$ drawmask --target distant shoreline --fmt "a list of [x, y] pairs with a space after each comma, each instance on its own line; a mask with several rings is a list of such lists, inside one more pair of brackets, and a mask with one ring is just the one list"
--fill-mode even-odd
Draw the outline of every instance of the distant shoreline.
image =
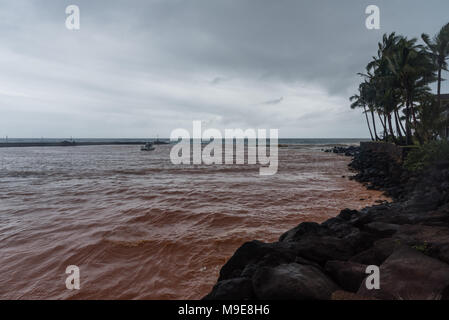
[[91, 142], [83, 141], [85, 142], [67, 141], [62, 141], [60, 142], [7, 142], [9, 143], [4, 142], [0, 143], [0, 148], [15, 147], [56, 147], [79, 146], [85, 146], [106, 145], [142, 145], [146, 142], [140, 141], [103, 141]]
[[[155, 144], [170, 144], [170, 139], [166, 138], [147, 138], [123, 139], [119, 138], [115, 139], [104, 139], [84, 138], [75, 140], [67, 139], [55, 139], [55, 138], [39, 140], [40, 139], [24, 138], [12, 138], [14, 139], [0, 141], [0, 148], [19, 147], [56, 147], [79, 146], [90, 146], [113, 145], [142, 145], [148, 142], [152, 142]], [[364, 138], [280, 138], [279, 143], [281, 147], [289, 145], [296, 146], [307, 146], [312, 145], [324, 147], [343, 146], [358, 144], [362, 141], [369, 141]]]

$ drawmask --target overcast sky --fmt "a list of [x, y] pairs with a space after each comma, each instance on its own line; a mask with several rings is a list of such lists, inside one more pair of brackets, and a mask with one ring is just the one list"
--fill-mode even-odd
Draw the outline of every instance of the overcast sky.
[[[423, 31], [432, 35], [449, 21], [449, 0], [405, 0], [371, 1], [357, 0], [282, 0], [182, 0], [124, 1], [0, 0], [0, 137], [130, 137], [168, 137], [174, 128], [191, 128], [193, 120], [203, 120], [206, 127], [223, 128], [278, 128], [281, 137], [368, 137], [364, 116], [358, 111], [350, 110], [348, 97], [354, 93], [360, 80], [357, 75], [376, 52], [377, 44], [383, 33], [395, 31], [411, 37], [418, 37]], [[69, 31], [65, 26], [65, 7], [72, 4], [78, 5], [81, 13], [81, 30]], [[381, 15], [381, 30], [368, 30], [365, 26], [365, 8], [370, 4], [379, 5]], [[449, 91], [446, 83], [443, 91]]]

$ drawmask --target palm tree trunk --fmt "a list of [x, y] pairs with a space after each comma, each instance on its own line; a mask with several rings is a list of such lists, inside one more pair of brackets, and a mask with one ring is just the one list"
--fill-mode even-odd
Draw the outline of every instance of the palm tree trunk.
[[371, 116], [372, 117], [373, 129], [375, 135], [375, 139], [376, 141], [380, 140], [377, 134], [376, 124], [375, 123], [374, 112], [372, 108], [370, 108]]
[[397, 116], [397, 121], [398, 121], [400, 125], [400, 129], [401, 128], [404, 135], [404, 136], [406, 135], [406, 131], [400, 118], [399, 111], [397, 110], [395, 110], [396, 118]]
[[378, 116], [383, 127], [385, 127], [385, 124], [382, 119], [380, 113], [378, 113]]
[[410, 117], [410, 99], [408, 94], [407, 93], [406, 102], [406, 121], [405, 125], [406, 133], [406, 145], [409, 145], [412, 141], [411, 136]]
[[403, 136], [401, 130], [401, 128], [398, 122], [400, 122], [400, 118], [399, 120], [398, 117], [397, 110], [394, 110], [395, 122], [396, 130], [400, 140], [401, 141], [403, 140]]
[[398, 143], [397, 142], [393, 129], [391, 117], [391, 113], [389, 113], [387, 118], [388, 120], [389, 130], [394, 143]]
[[371, 129], [369, 121], [367, 114], [367, 111], [365, 105], [364, 107], [364, 112], [366, 119], [368, 128], [370, 133], [371, 139], [373, 142], [374, 140], [374, 139]]
[[437, 93], [438, 105], [440, 108], [441, 110], [441, 79], [442, 67], [440, 64], [438, 67], [438, 78], [437, 89]]

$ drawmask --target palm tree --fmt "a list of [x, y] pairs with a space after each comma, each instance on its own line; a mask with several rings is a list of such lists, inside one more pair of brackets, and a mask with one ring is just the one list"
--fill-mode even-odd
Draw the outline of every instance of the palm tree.
[[[435, 65], [437, 69], [437, 100], [440, 109], [441, 107], [441, 92], [442, 72], [443, 70], [447, 71], [448, 65], [446, 61], [449, 56], [449, 23], [442, 27], [440, 31], [431, 39], [428, 34], [423, 33], [421, 37], [425, 43]], [[447, 131], [445, 134], [447, 138]]]
[[414, 101], [416, 92], [421, 89], [427, 87], [429, 83], [435, 80], [435, 70], [429, 56], [422, 46], [416, 45], [417, 39], [415, 38], [409, 40], [406, 38], [401, 38], [398, 43], [395, 52], [390, 56], [386, 57], [388, 63], [388, 67], [395, 77], [403, 93], [406, 108], [405, 112], [406, 128], [406, 143], [409, 144], [412, 142], [411, 125], [411, 118], [413, 121], [413, 125], [415, 129], [416, 136], [421, 144], [422, 140], [416, 130], [417, 126], [417, 120], [414, 108]]
[[354, 109], [358, 107], [363, 107], [366, 120], [368, 128], [370, 133], [371, 139], [373, 141], [375, 140], [373, 136], [367, 114], [367, 102], [364, 100], [363, 95], [363, 88], [362, 83], [359, 87], [359, 95], [354, 95], [350, 97], [350, 101], [352, 102], [351, 107], [351, 109]]
[[362, 97], [371, 114], [371, 117], [373, 126], [374, 136], [376, 141], [381, 140], [378, 136], [377, 133], [376, 123], [374, 113], [380, 111], [377, 107], [377, 89], [375, 83], [375, 79], [374, 75], [370, 73], [370, 71], [367, 66], [367, 74], [361, 73], [357, 73], [361, 76], [365, 78], [365, 81], [359, 86], [359, 90]]
[[[384, 139], [389, 140], [389, 135], [394, 142], [397, 142], [392, 125], [391, 119], [393, 113], [396, 114], [398, 106], [400, 102], [400, 91], [398, 90], [399, 84], [395, 76], [388, 67], [388, 62], [387, 57], [392, 57], [397, 49], [399, 41], [404, 38], [401, 36], [397, 36], [394, 32], [389, 35], [384, 34], [381, 42], [378, 43], [378, 48], [377, 57], [373, 57], [373, 60], [366, 66], [367, 74], [360, 74], [370, 79], [375, 88], [376, 94], [375, 102], [380, 120], [384, 129]], [[395, 115], [396, 129], [399, 127]], [[401, 136], [401, 132], [397, 130], [399, 135]]]
[[370, 111], [371, 115], [372, 124], [373, 124], [374, 137], [376, 141], [381, 140], [378, 136], [377, 133], [376, 123], [374, 114], [376, 110], [377, 112], [376, 105], [376, 89], [373, 83], [373, 81], [366, 81], [361, 84], [362, 88], [362, 93], [364, 101], [365, 101], [369, 111]]
[[449, 23], [442, 27], [440, 31], [431, 39], [428, 34], [423, 33], [421, 37], [426, 44], [431, 56], [433, 61], [437, 68], [438, 75], [437, 92], [437, 96], [438, 102], [441, 106], [441, 84], [442, 80], [441, 76], [442, 70], [447, 70], [448, 65], [446, 61], [449, 56]]
[[[405, 135], [405, 144], [413, 144], [412, 137], [416, 138], [420, 144], [437, 137], [435, 133], [442, 127], [441, 106], [441, 72], [448, 69], [449, 45], [449, 24], [446, 24], [432, 40], [424, 33], [422, 37], [427, 46], [418, 45], [416, 38], [409, 39], [394, 33], [384, 35], [381, 42], [379, 42], [377, 54], [366, 67], [366, 73], [359, 73], [364, 79], [359, 88], [359, 94], [351, 97], [351, 108], [363, 107], [365, 116], [372, 140], [380, 140], [377, 134], [375, 116], [376, 112], [383, 127], [383, 140], [402, 143]], [[438, 101], [431, 96], [429, 84], [438, 79]], [[370, 112], [373, 130], [371, 128], [367, 113]], [[405, 128], [401, 122], [405, 120]], [[444, 120], [449, 122], [449, 118]], [[393, 118], [395, 123], [393, 127]]]

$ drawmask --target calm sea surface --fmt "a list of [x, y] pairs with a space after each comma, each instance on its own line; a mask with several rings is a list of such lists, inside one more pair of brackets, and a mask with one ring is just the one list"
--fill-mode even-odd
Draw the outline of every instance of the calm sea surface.
[[[356, 140], [295, 139], [279, 141], [290, 145], [286, 148], [279, 148], [279, 172], [273, 176], [259, 176], [258, 165], [213, 165], [179, 166], [171, 164], [169, 157], [171, 145], [158, 145], [153, 152], [141, 152], [139, 146], [100, 146], [0, 148], [0, 298], [5, 299], [162, 299], [201, 298], [210, 290], [217, 278], [219, 269], [239, 246], [249, 240], [275, 241], [282, 233], [303, 221], [322, 221], [337, 214], [343, 208], [361, 208], [383, 198], [378, 191], [369, 191], [356, 182], [348, 180], [347, 157], [319, 151], [326, 145], [341, 143], [356, 143]], [[65, 288], [66, 267], [73, 264], [79, 266], [81, 274], [81, 290], [70, 291]]]

